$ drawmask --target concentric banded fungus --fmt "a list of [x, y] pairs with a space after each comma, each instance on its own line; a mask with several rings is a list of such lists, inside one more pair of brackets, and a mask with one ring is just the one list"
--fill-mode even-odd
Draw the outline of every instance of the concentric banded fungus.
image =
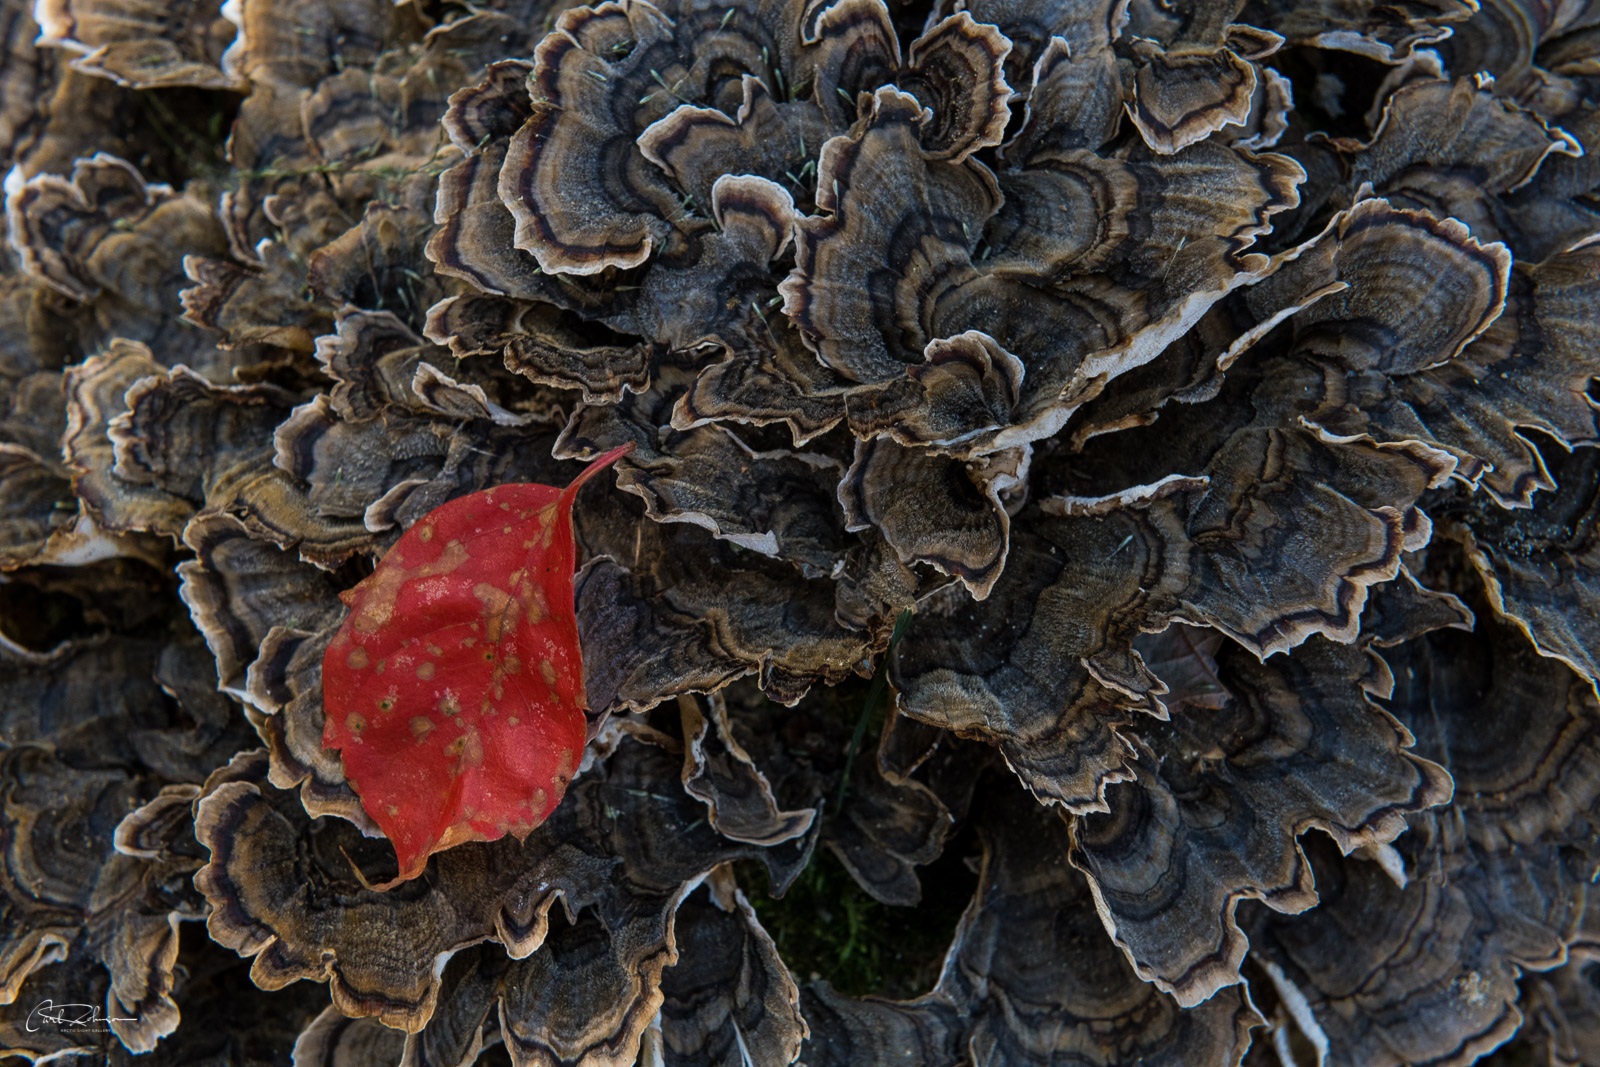
[[340, 610], [333, 596], [338, 589], [328, 576], [294, 559], [291, 555], [252, 538], [240, 521], [219, 514], [189, 524], [185, 541], [197, 558], [179, 565], [183, 597], [217, 659], [221, 689], [236, 692], [243, 687], [245, 673], [264, 648], [271, 630], [277, 627], [303, 628], [313, 632], [336, 622]]
[[179, 362], [175, 354], [204, 345], [191, 332], [180, 330], [169, 311], [185, 281], [182, 264], [183, 253], [218, 255], [224, 250], [223, 236], [214, 216], [196, 191], [178, 192], [166, 185], [147, 182], [135, 166], [106, 152], [75, 162], [70, 178], [46, 173], [28, 180], [6, 197], [9, 235], [24, 270], [63, 295], [88, 306], [103, 338], [122, 337], [172, 348], [171, 362]]
[[[677, 780], [668, 755], [626, 739], [602, 772], [581, 777], [557, 812], [520, 847], [514, 843], [471, 844], [444, 852], [432, 861], [433, 877], [385, 894], [359, 888], [351, 866], [374, 852], [354, 834], [314, 835], [295, 800], [250, 777], [220, 784], [200, 801], [196, 829], [213, 858], [196, 880], [214, 906], [209, 921], [214, 937], [256, 959], [252, 973], [258, 983], [274, 989], [302, 977], [330, 982], [335, 1004], [347, 1015], [373, 1016], [415, 1033], [434, 1015], [440, 984], [435, 962], [489, 936], [533, 970], [506, 986], [502, 1022], [534, 1043], [561, 1012], [561, 1026], [582, 1029], [585, 1042], [633, 1049], [660, 1000], [660, 970], [674, 959], [672, 914], [693, 886], [718, 864], [744, 857], [764, 859], [780, 883], [786, 880], [783, 855], [725, 841], [706, 827], [684, 834], [698, 804], [684, 793], [653, 793], [653, 783]], [[538, 1002], [539, 989], [560, 988], [560, 969], [589, 967], [597, 995], [613, 996], [617, 1017], [584, 1019], [575, 1003]], [[657, 826], [648, 854], [634, 855], [641, 842], [616, 819], [622, 813]], [[558, 939], [547, 944], [551, 908], [559, 895], [569, 919]], [[599, 961], [585, 945], [597, 936], [603, 945]], [[593, 908], [597, 922], [578, 917]]]
[[54, 554], [51, 549], [65, 539], [74, 523], [72, 514], [58, 506], [71, 492], [70, 485], [57, 464], [20, 444], [0, 443], [0, 501], [4, 501], [4, 512], [0, 520], [0, 566], [9, 568]]
[[134, 341], [117, 341], [104, 353], [86, 360], [65, 374], [68, 420], [62, 443], [63, 460], [75, 476], [74, 487], [84, 505], [102, 526], [113, 531], [145, 530], [163, 533], [178, 533], [194, 512], [193, 504], [154, 485], [130, 485], [115, 476], [115, 448], [110, 436], [110, 424], [126, 412], [125, 395], [135, 383], [159, 375], [163, 368], [155, 362], [148, 347]]
[[818, 815], [814, 808], [782, 811], [769, 781], [733, 735], [726, 705], [720, 695], [712, 696], [707, 715], [692, 698], [680, 698], [686, 757], [682, 775], [685, 791], [706, 803], [710, 824], [726, 838], [762, 845], [775, 845], [807, 833]]
[[[1544, 1032], [1546, 1051], [1552, 1064], [1577, 1065], [1600, 1037], [1600, 996], [1596, 992], [1594, 959], [1575, 955], [1571, 962], [1546, 974], [1524, 977], [1522, 1007], [1524, 1017]], [[1538, 1045], [1538, 1038], [1531, 1038], [1530, 1043]]]
[[[641, 130], [621, 125], [619, 119], [638, 121], [636, 115], [618, 115], [609, 104], [615, 93], [650, 85], [641, 68], [652, 53], [670, 47], [674, 27], [668, 15], [651, 6], [612, 4], [568, 12], [538, 47], [528, 79], [533, 97], [528, 120], [510, 142], [500, 181], [500, 194], [516, 221], [516, 245], [534, 254], [541, 268], [552, 273], [595, 274], [611, 267], [629, 268], [643, 263], [671, 230], [666, 218], [676, 206], [670, 190], [633, 142]], [[633, 107], [649, 107], [648, 115], [664, 112], [671, 89]], [[663, 79], [687, 74], [670, 68]]]
[[1441, 803], [1450, 796], [1449, 778], [1440, 767], [1402, 752], [1408, 735], [1366, 698], [1388, 696], [1393, 678], [1373, 655], [1316, 638], [1292, 653], [1260, 663], [1234, 649], [1201, 666], [1228, 695], [1220, 708], [1187, 707], [1168, 722], [1146, 729], [1133, 780], [1107, 789], [1109, 813], [1076, 820], [1073, 862], [1085, 870], [1107, 926], [1141, 974], [1186, 1004], [1198, 1003], [1224, 983], [1241, 981], [1237, 969], [1247, 947], [1230, 914], [1236, 900], [1251, 896], [1282, 912], [1300, 912], [1316, 904], [1308, 865], [1290, 836], [1314, 827], [1331, 835], [1345, 853], [1365, 845], [1386, 844], [1406, 828], [1402, 815]]
[[[4, 878], [0, 880], [0, 912], [5, 915], [6, 934], [0, 945], [2, 1047], [42, 1057], [71, 1046], [72, 1036], [28, 1025], [28, 1013], [37, 1003], [25, 989], [58, 981], [98, 989], [111, 1024], [101, 1047], [115, 1040], [133, 1052], [148, 1051], [179, 1024], [179, 1009], [173, 998], [179, 922], [201, 917], [199, 900], [183, 886], [198, 861], [170, 843], [189, 834], [187, 803], [139, 836], [146, 849], [121, 848], [137, 815], [124, 818], [157, 790], [143, 753], [192, 745], [191, 751], [213, 760], [225, 757], [190, 738], [185, 737], [178, 706], [148, 676], [149, 665], [162, 651], [150, 642], [117, 635], [61, 650], [32, 664], [4, 652], [5, 698], [0, 713], [5, 788], [0, 795], [0, 838], [5, 850]], [[51, 988], [50, 995], [78, 996], [63, 988]], [[240, 742], [229, 732], [224, 753]], [[173, 760], [165, 769], [184, 773], [181, 763]], [[192, 795], [193, 785], [175, 788]]]
[[[996, 1062], [1046, 1062], [1070, 1054], [1088, 1063], [1195, 1063], [1238, 1064], [1249, 1044], [1248, 1030], [1262, 1021], [1242, 990], [1226, 990], [1188, 1012], [1135, 976], [1124, 958], [1104, 940], [1083, 877], [1067, 863], [1068, 828], [1008, 782], [990, 781], [982, 813], [976, 816], [984, 849], [978, 889], [961, 922], [937, 987], [926, 997], [906, 1003], [844, 998], [824, 984], [810, 988], [801, 1002], [811, 1020], [812, 1034], [801, 1055], [805, 1063], [892, 1062], [906, 1048], [926, 1063], [961, 1063], [962, 1050]], [[1077, 960], [1070, 970], [1056, 964], [1064, 954]]]
[[40, 44], [58, 46], [78, 56], [71, 62], [74, 69], [143, 89], [185, 85], [213, 88], [239, 88], [242, 84], [219, 68], [222, 55], [235, 36], [235, 26], [226, 20], [216, 0], [184, 0], [178, 3], [144, 3], [131, 0], [46, 0], [35, 5], [35, 16], [40, 22]]
[[[1324, 902], [1308, 915], [1264, 921], [1272, 945], [1265, 949], [1276, 985], [1305, 998], [1296, 1022], [1330, 1047], [1331, 1062], [1399, 1064], [1449, 1057], [1469, 1059], [1506, 1039], [1521, 1020], [1515, 1004], [1518, 969], [1544, 970], [1564, 961], [1569, 944], [1593, 940], [1594, 924], [1586, 872], [1592, 865], [1594, 808], [1600, 789], [1592, 753], [1600, 708], [1590, 687], [1562, 664], [1540, 658], [1514, 628], [1479, 615], [1477, 634], [1440, 630], [1393, 653], [1406, 684], [1395, 693], [1392, 709], [1418, 736], [1418, 750], [1445, 765], [1457, 783], [1451, 807], [1412, 818], [1418, 828], [1397, 841], [1411, 880], [1402, 887], [1374, 863], [1325, 856], [1313, 863]], [[1448, 939], [1435, 935], [1441, 928], [1459, 931]]]
[[1245, 125], [1260, 76], [1254, 62], [1272, 54], [1284, 43], [1279, 34], [1234, 22], [1244, 4], [1227, 0], [1200, 0], [1178, 15], [1172, 26], [1156, 25], [1168, 20], [1140, 17], [1153, 10], [1149, 5], [1129, 6], [1134, 18], [1130, 48], [1141, 62], [1134, 74], [1132, 100], [1127, 104], [1129, 114], [1144, 139], [1155, 151], [1171, 154], [1229, 125]]
[[746, 898], [725, 879], [712, 878], [706, 901], [697, 893], [681, 907], [674, 922], [680, 960], [664, 972], [661, 1029], [663, 1061], [669, 1065], [726, 1061], [739, 1054], [754, 1062], [793, 1063], [807, 1032], [794, 982]]
[[961, 579], [976, 598], [986, 597], [1005, 565], [1009, 519], [999, 494], [1026, 482], [1027, 449], [991, 454], [983, 465], [965, 464], [944, 456], [902, 448], [889, 441], [859, 442], [855, 459], [839, 486], [839, 498], [845, 512], [847, 529], [862, 530], [876, 527], [905, 563], [923, 562]]
[[[1400, 453], [1321, 441], [1303, 432], [1244, 430], [1230, 437], [1209, 465], [1210, 477], [1170, 477], [1157, 484], [1103, 498], [1057, 497], [1026, 510], [1027, 537], [1013, 529], [1008, 566], [983, 606], [946, 592], [925, 604], [916, 646], [897, 655], [891, 665], [903, 709], [915, 717], [967, 734], [993, 739], [1036, 794], [1080, 811], [1102, 810], [1104, 784], [1125, 776], [1126, 742], [1116, 736], [1132, 708], [1159, 713], [1161, 685], [1133, 649], [1133, 637], [1181, 619], [1213, 625], [1262, 655], [1292, 647], [1316, 632], [1347, 639], [1354, 636], [1367, 586], [1392, 577], [1420, 522], [1385, 505], [1370, 511], [1358, 503], [1387, 481], [1389, 501], [1414, 497], [1448, 470]], [[1250, 561], [1297, 559], [1292, 573]], [[1317, 529], [1296, 529], [1294, 516], [1321, 515]], [[979, 645], [967, 639], [974, 630], [993, 635]], [[1240, 599], [1241, 588], [1253, 588], [1255, 599]], [[1250, 473], [1274, 471], [1272, 483]], [[1302, 487], [1289, 472], [1306, 470]]]
[[[419, 0], [0, 0], [0, 674], [1, 1052], [212, 1062], [249, 1050], [306, 1063], [929, 1063], [1183, 1063], [1465, 1064], [1511, 1038], [1558, 1063], [1596, 1059], [1595, 743], [1600, 549], [1600, 17], [1582, 3], [1281, 0], [495, 0], [470, 6]], [[633, 448], [574, 508], [574, 609], [584, 671], [562, 681], [568, 796], [543, 819], [464, 820], [454, 836], [527, 836], [411, 849], [404, 883], [357, 788], [409, 765], [361, 768], [343, 685], [340, 596], [404, 565], [437, 508], [515, 483], [566, 484], [580, 460]], [[27, 1027], [31, 1003], [104, 1002], [110, 1033]]]
[[1566, 456], [1552, 449], [1550, 466], [1559, 488], [1535, 497], [1532, 510], [1514, 529], [1504, 509], [1475, 508], [1459, 532], [1497, 610], [1525, 632], [1539, 650], [1568, 664], [1600, 689], [1600, 634], [1596, 633], [1597, 588], [1595, 574], [1600, 545], [1600, 457], [1592, 447]]

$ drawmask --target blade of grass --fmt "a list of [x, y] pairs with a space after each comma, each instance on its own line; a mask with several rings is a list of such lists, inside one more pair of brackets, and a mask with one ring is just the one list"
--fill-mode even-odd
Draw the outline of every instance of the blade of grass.
[[909, 627], [913, 616], [911, 608], [900, 612], [893, 629], [883, 659], [875, 673], [849, 744], [842, 778], [837, 793], [833, 811], [836, 816], [842, 809], [855, 759], [863, 741], [870, 719], [883, 697], [887, 682], [887, 668], [888, 660]]

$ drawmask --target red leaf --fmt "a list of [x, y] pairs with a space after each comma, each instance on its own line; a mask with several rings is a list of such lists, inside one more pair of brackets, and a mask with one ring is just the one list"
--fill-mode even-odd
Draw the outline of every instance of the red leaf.
[[430, 854], [473, 840], [491, 841], [512, 833], [521, 841], [555, 809], [580, 760], [586, 737], [585, 697], [572, 582], [576, 562], [570, 514], [578, 488], [629, 449], [627, 445], [595, 459], [565, 490], [533, 483], [504, 485], [455, 499], [413, 524], [364, 581], [341, 596], [351, 611], [323, 658], [324, 747], [340, 750], [348, 782], [396, 849], [400, 882], [420, 875]]

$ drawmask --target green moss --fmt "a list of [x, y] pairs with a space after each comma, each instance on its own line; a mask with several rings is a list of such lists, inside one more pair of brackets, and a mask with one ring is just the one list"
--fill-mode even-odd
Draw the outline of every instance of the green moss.
[[766, 895], [762, 868], [752, 865], [740, 873], [746, 886], [759, 887], [751, 895], [756, 912], [778, 947], [779, 953], [801, 984], [822, 979], [843, 993], [856, 996], [874, 994], [903, 1000], [926, 992], [935, 984], [958, 921], [976, 886], [976, 878], [964, 861], [973, 850], [970, 841], [960, 837], [949, 844], [940, 860], [920, 871], [925, 897], [918, 907], [894, 907], [878, 902], [861, 889], [832, 852], [820, 847], [805, 870], [782, 899]]
[[[903, 1000], [929, 991], [936, 982], [957, 924], [977, 885], [970, 859], [978, 850], [971, 832], [953, 834], [937, 861], [919, 870], [924, 899], [915, 908], [882, 904], [862, 889], [831, 850], [819, 845], [807, 866], [781, 899], [771, 895], [762, 866], [745, 864], [739, 873], [760, 919], [776, 943], [780, 954], [802, 984], [822, 979], [848, 996], [877, 995]], [[841, 784], [825, 801], [825, 812], [838, 812], [848, 805], [847, 781], [857, 758], [872, 758], [886, 717], [886, 678], [882, 663], [871, 681], [852, 680], [815, 694], [814, 708], [838, 730], [850, 730], [850, 739], [835, 771]], [[890, 651], [905, 636], [913, 618], [908, 610], [898, 618], [889, 645]]]
[[236, 93], [183, 87], [141, 91], [133, 96], [134, 113], [130, 117], [131, 126], [155, 134], [144, 139], [152, 153], [135, 161], [148, 180], [164, 182], [178, 189], [192, 180], [213, 181], [225, 180], [231, 172], [226, 160], [226, 141], [243, 97]]

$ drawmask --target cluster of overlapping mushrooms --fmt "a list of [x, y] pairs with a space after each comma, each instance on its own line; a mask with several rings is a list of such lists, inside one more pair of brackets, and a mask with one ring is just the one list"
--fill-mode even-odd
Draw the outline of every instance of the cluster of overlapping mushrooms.
[[[2, 0], [0, 128], [7, 242], [0, 285], [0, 1053], [28, 1062], [386, 1064], [1331, 1064], [1600, 1063], [1600, 431], [1600, 4], [1528, 0], [611, 0], [580, 8], [555, 0]], [[420, 878], [376, 892], [392, 856], [323, 741], [320, 664], [351, 588], [411, 523], [451, 498], [510, 481], [565, 485], [583, 460], [630, 441], [636, 448], [579, 497], [577, 600], [593, 738], [564, 802], [529, 836], [440, 852]], [[883, 905], [914, 910], [953, 848], [972, 891], [927, 988], [856, 997], [785, 964], [757, 909], [826, 858]], [[41, 1025], [41, 1001], [99, 1005], [106, 1027]], [[890, 697], [853, 746], [861, 693], [879, 671]]]

